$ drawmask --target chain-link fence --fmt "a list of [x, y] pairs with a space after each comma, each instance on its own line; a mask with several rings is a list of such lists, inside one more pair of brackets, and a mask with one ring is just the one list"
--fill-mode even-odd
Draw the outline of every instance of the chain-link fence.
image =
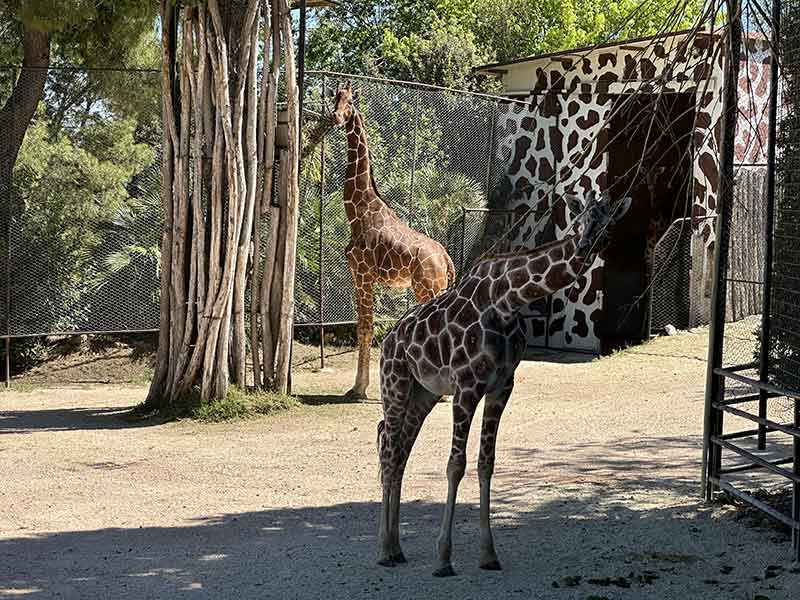
[[[162, 224], [160, 161], [160, 74], [155, 70], [55, 68], [48, 69], [40, 106], [17, 145], [10, 129], [0, 130], [0, 151], [9, 171], [0, 181], [0, 336], [14, 337], [89, 332], [95, 333], [149, 331], [158, 329], [160, 236]], [[505, 101], [488, 96], [366, 78], [353, 78], [369, 135], [371, 156], [380, 193], [402, 220], [445, 245], [459, 272], [505, 233], [512, 220], [509, 211], [489, 211], [490, 194], [502, 172], [496, 151], [495, 126]], [[353, 286], [343, 251], [351, 236], [342, 198], [347, 152], [344, 131], [334, 130], [303, 164], [296, 297], [296, 321], [299, 326], [355, 322]], [[332, 94], [350, 76], [310, 72], [306, 82], [306, 109], [328, 113]], [[12, 114], [14, 98], [37, 94], [24, 88], [34, 78], [17, 68], [0, 68], [0, 105]], [[395, 319], [414, 301], [409, 291], [383, 289], [376, 296], [376, 318]]]
[[691, 285], [692, 251], [692, 241], [693, 233], [690, 218], [675, 220], [655, 245], [652, 264], [648, 266], [652, 283], [650, 290], [650, 333], [663, 332], [669, 324], [678, 329], [688, 329], [698, 324], [693, 318], [693, 303], [700, 300], [692, 298], [692, 292], [698, 288]]
[[[709, 501], [720, 490], [759, 509], [790, 528], [795, 561], [800, 559], [800, 374], [800, 278], [797, 271], [800, 264], [800, 114], [798, 110], [800, 95], [800, 38], [796, 33], [800, 20], [800, 2], [786, 2], [747, 3], [745, 9], [749, 15], [741, 42], [742, 63], [737, 85], [729, 85], [735, 74], [730, 64], [726, 68], [726, 92], [738, 91], [737, 106], [728, 99], [729, 111], [763, 118], [735, 140], [730, 124], [723, 129], [722, 144], [723, 168], [733, 158], [733, 181], [721, 187], [721, 208], [717, 238], [719, 259], [710, 346], [704, 425], [704, 495]], [[753, 493], [754, 489], [770, 489], [764, 497]]]
[[[0, 177], [0, 197], [2, 220], [2, 319], [0, 333], [13, 337], [62, 333], [136, 331], [158, 328], [158, 271], [162, 217], [159, 149], [160, 141], [160, 95], [159, 72], [147, 70], [52, 68], [47, 71], [41, 101], [36, 103], [37, 72], [8, 68], [0, 70], [0, 105], [15, 126], [0, 131], [0, 145], [5, 172]], [[29, 126], [24, 116], [33, 97], [35, 112]]]
[[[340, 86], [351, 78], [368, 135], [371, 162], [380, 195], [403, 221], [445, 246], [459, 272], [504, 234], [511, 223], [510, 211], [489, 211], [490, 197], [502, 172], [496, 150], [495, 127], [504, 102], [497, 98], [424, 86], [333, 73], [311, 72], [307, 78], [306, 108], [323, 113], [332, 110], [332, 97]], [[334, 130], [304, 163], [301, 185], [302, 202], [298, 251], [296, 325], [301, 326], [353, 323], [356, 319], [355, 301], [351, 276], [344, 253], [351, 236], [342, 198], [347, 164], [347, 143], [344, 131]], [[411, 290], [376, 289], [375, 320], [395, 320], [415, 302]]]
[[767, 168], [763, 165], [744, 165], [736, 168], [734, 184], [734, 202], [730, 227], [730, 242], [728, 252], [728, 269], [725, 282], [726, 295], [726, 318], [723, 365], [728, 366], [754, 364], [758, 363], [759, 337], [763, 304], [766, 217], [765, 202]]

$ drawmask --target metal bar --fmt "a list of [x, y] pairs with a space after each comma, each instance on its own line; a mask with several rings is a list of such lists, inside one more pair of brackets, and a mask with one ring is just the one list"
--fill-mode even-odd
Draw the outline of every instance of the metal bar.
[[729, 378], [751, 386], [758, 389], [764, 389], [768, 391], [773, 392], [781, 396], [785, 396], [793, 398], [800, 398], [800, 392], [794, 392], [779, 387], [769, 383], [760, 381], [730, 372], [728, 369], [718, 368], [714, 369], [714, 373], [725, 378]]
[[497, 104], [493, 102], [490, 115], [489, 132], [486, 170], [485, 193], [485, 198], [488, 200], [490, 196], [491, 176], [493, 160], [493, 153], [495, 129], [497, 118], [496, 114]]
[[752, 369], [756, 368], [757, 363], [754, 362], [750, 363], [746, 363], [733, 366], [729, 367], [725, 367], [727, 371], [734, 372]]
[[[796, 521], [800, 521], [800, 487], [796, 480], [793, 485], [792, 510], [792, 518]], [[793, 441], [793, 472], [795, 476], [800, 477], [800, 438], [795, 437]], [[800, 561], [800, 531], [794, 529], [792, 537], [793, 552], [795, 561]], [[800, 427], [800, 400], [794, 398], [794, 423], [795, 427]]]
[[519, 104], [527, 107], [531, 102], [527, 100], [518, 100], [504, 96], [495, 95], [475, 92], [453, 88], [415, 82], [393, 79], [374, 77], [328, 70], [310, 70], [307, 74], [320, 75], [324, 74], [341, 78], [373, 81], [384, 84], [395, 84], [417, 89], [453, 92], [465, 96], [479, 97], [498, 101], [509, 104]]
[[784, 477], [796, 483], [800, 483], [800, 475], [794, 474], [793, 472], [771, 464], [770, 462], [728, 441], [721, 439], [717, 436], [712, 436], [710, 442], [715, 445], [733, 452], [747, 459], [752, 463], [761, 465], [764, 468], [776, 474]]
[[[752, 464], [748, 464], [735, 467], [721, 469], [720, 475], [727, 474], [732, 474], [745, 472], [762, 468], [760, 465]], [[790, 463], [794, 461], [794, 459], [791, 455], [774, 461], [769, 461], [774, 465], [778, 465]], [[756, 434], [758, 430], [753, 430], [754, 434]]]
[[744, 430], [726, 434], [720, 435], [720, 439], [730, 440], [733, 439], [740, 439], [746, 437], [750, 437], [757, 434], [759, 430], [757, 429], [751, 429], [749, 430]]
[[11, 346], [11, 342], [10, 338], [6, 338], [5, 341], [5, 387], [10, 389], [11, 381], [11, 363], [10, 358]]
[[464, 272], [465, 262], [465, 252], [466, 246], [465, 242], [466, 228], [466, 219], [467, 209], [462, 205], [462, 220], [461, 251], [460, 262], [459, 277], [463, 276]]
[[143, 329], [141, 330], [95, 330], [85, 331], [81, 330], [69, 331], [57, 331], [36, 333], [0, 335], [0, 339], [21, 339], [35, 337], [58, 336], [93, 335], [133, 334], [140, 333], [158, 333], [159, 329]]
[[[795, 437], [800, 437], [800, 429], [773, 421], [764, 417], [758, 416], [734, 407], [730, 405], [723, 405], [715, 402], [714, 407], [724, 411], [759, 424], [762, 427], [780, 431], [788, 435]], [[719, 435], [719, 439], [726, 439], [724, 435]], [[764, 450], [760, 446], [758, 450]]]
[[706, 500], [711, 500], [714, 491], [712, 485], [721, 465], [721, 451], [710, 443], [713, 437], [722, 433], [722, 411], [714, 408], [712, 403], [722, 399], [724, 388], [723, 378], [715, 371], [722, 364], [726, 306], [726, 291], [725, 280], [728, 264], [728, 252], [734, 192], [733, 188], [735, 131], [738, 118], [738, 84], [741, 44], [740, 0], [727, 0], [728, 32], [724, 87], [723, 122], [720, 158], [718, 212], [715, 266], [715, 275], [713, 285], [707, 376], [704, 409], [704, 421], [702, 471], [702, 491]]
[[[769, 101], [769, 129], [767, 135], [767, 201], [764, 228], [764, 282], [761, 315], [761, 350], [759, 358], [758, 378], [764, 382], [769, 380], [770, 309], [772, 303], [772, 275], [773, 237], [775, 222], [775, 148], [778, 114], [778, 58], [777, 54], [780, 43], [781, 0], [772, 0], [772, 40], [770, 62]], [[764, 450], [767, 446], [767, 390], [761, 388], [759, 392], [758, 407], [759, 424], [758, 429], [758, 450]]]
[[743, 501], [757, 508], [773, 518], [783, 523], [789, 527], [795, 532], [800, 528], [800, 522], [787, 516], [765, 503], [749, 494], [738, 489], [732, 485], [716, 477], [712, 480], [718, 487]]
[[[760, 394], [749, 394], [751, 395], [741, 396], [737, 397], [718, 401], [717, 404], [726, 406], [756, 401], [760, 399]], [[779, 394], [772, 392], [767, 393], [768, 398], [783, 397], [783, 394]]]
[[749, 280], [745, 279], [731, 278], [726, 278], [726, 282], [731, 283], [740, 283], [758, 285], [763, 285], [764, 283], [763, 281]]
[[[325, 138], [323, 137], [320, 146], [320, 188], [319, 211], [319, 312], [319, 333], [320, 339], [319, 343], [320, 351], [320, 369], [325, 369], [325, 344], [324, 340], [325, 326], [324, 305], [325, 299], [324, 295], [325, 271], [324, 234], [325, 179], [326, 156], [325, 149]], [[326, 78], [323, 74], [321, 86], [321, 110], [324, 111], [326, 98]]]

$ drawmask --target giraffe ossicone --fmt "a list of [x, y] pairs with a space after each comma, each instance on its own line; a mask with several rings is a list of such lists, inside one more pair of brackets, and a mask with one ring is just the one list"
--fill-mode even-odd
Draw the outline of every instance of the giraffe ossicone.
[[364, 119], [357, 109], [352, 85], [348, 82], [336, 92], [332, 117], [337, 126], [345, 127], [347, 139], [347, 163], [344, 187], [344, 206], [351, 233], [351, 239], [345, 251], [355, 290], [357, 314], [358, 363], [355, 384], [348, 394], [353, 399], [365, 399], [369, 382], [370, 349], [373, 338], [374, 308], [374, 285], [379, 284], [396, 288], [412, 288], [418, 302], [425, 302], [441, 294], [447, 287], [455, 282], [455, 270], [452, 260], [442, 245], [405, 224], [379, 195], [372, 168]]
[[479, 401], [485, 397], [477, 470], [480, 488], [480, 568], [494, 570], [500, 569], [489, 521], [490, 483], [494, 468], [495, 446], [499, 422], [514, 385], [514, 373], [523, 356], [525, 336], [519, 310], [536, 300], [573, 284], [609, 242], [611, 229], [625, 214], [632, 200], [627, 197], [614, 205], [605, 193], [598, 201], [591, 192], [585, 207], [574, 221], [581, 232], [531, 250], [501, 254], [480, 260], [462, 278], [458, 285], [407, 313], [391, 330], [381, 345], [381, 390], [384, 418], [377, 427], [383, 496], [380, 524], [380, 565], [392, 566], [405, 560], [399, 541], [399, 510], [402, 480], [408, 457], [425, 418], [443, 395], [453, 395], [453, 427], [451, 451], [447, 465], [448, 495], [437, 544], [438, 562], [434, 576], [454, 575], [451, 560], [452, 530], [457, 490], [465, 471], [468, 432]]

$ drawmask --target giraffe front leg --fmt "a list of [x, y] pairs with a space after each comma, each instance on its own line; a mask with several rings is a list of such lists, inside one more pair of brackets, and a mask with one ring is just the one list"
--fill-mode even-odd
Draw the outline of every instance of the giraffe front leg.
[[490, 523], [490, 500], [491, 480], [494, 468], [494, 464], [497, 432], [503, 411], [513, 388], [513, 379], [508, 386], [500, 392], [488, 394], [485, 402], [481, 435], [481, 442], [477, 469], [480, 489], [480, 556], [479, 567], [488, 570], [502, 570], [496, 554]]
[[458, 390], [453, 401], [453, 430], [451, 451], [447, 466], [448, 491], [445, 509], [437, 542], [438, 560], [436, 568], [433, 575], [438, 577], [455, 576], [451, 561], [452, 545], [452, 531], [456, 498], [459, 485], [464, 475], [466, 466], [466, 449], [468, 433], [474, 413], [480, 397], [472, 392], [465, 392]]
[[373, 338], [374, 298], [373, 282], [368, 276], [355, 273], [354, 278], [356, 288], [357, 312], [358, 310], [357, 323], [358, 361], [355, 384], [347, 395], [353, 399], [363, 400], [367, 398], [366, 391], [369, 384], [369, 376], [371, 345]]

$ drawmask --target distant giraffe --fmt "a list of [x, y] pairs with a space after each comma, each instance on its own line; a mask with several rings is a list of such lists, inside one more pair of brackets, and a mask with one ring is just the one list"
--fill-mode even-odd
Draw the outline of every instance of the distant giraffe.
[[347, 394], [354, 398], [365, 399], [369, 380], [370, 349], [373, 338], [374, 306], [374, 285], [379, 284], [397, 288], [412, 288], [418, 302], [425, 302], [441, 294], [447, 287], [455, 282], [455, 270], [452, 260], [442, 245], [405, 224], [380, 196], [375, 183], [364, 120], [355, 105], [352, 88], [349, 82], [336, 93], [333, 120], [339, 126], [346, 126], [348, 155], [344, 193], [344, 205], [351, 231], [351, 240], [345, 251], [355, 288], [357, 308], [358, 367], [354, 386]]
[[380, 522], [380, 565], [391, 566], [406, 560], [399, 542], [399, 508], [403, 474], [410, 453], [425, 418], [442, 395], [454, 394], [452, 444], [447, 468], [448, 496], [438, 540], [438, 562], [434, 576], [454, 575], [451, 561], [452, 529], [457, 490], [466, 468], [466, 446], [470, 425], [480, 399], [485, 399], [477, 472], [480, 486], [480, 568], [500, 570], [489, 521], [490, 482], [494, 467], [496, 437], [501, 417], [513, 388], [515, 372], [525, 347], [525, 333], [519, 311], [536, 300], [573, 284], [609, 241], [609, 228], [619, 221], [631, 204], [628, 197], [613, 208], [607, 196], [596, 202], [592, 191], [587, 209], [575, 223], [584, 227], [580, 234], [530, 250], [498, 255], [480, 260], [456, 285], [438, 297], [409, 311], [392, 329], [381, 346], [381, 394], [385, 419], [378, 424], [383, 501]]

